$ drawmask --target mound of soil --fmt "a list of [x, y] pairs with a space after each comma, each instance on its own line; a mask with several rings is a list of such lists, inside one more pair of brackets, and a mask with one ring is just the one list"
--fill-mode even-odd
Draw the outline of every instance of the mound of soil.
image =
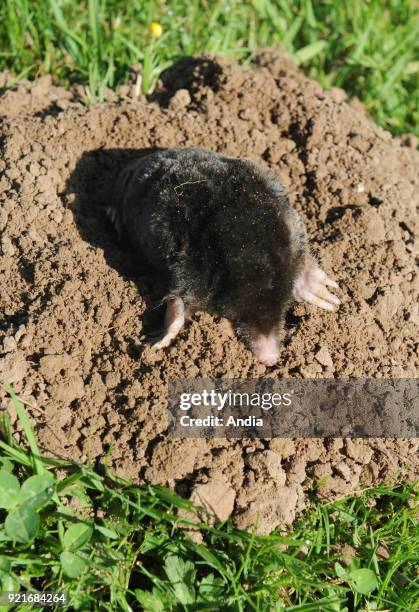
[[[245, 71], [232, 61], [208, 57], [181, 60], [165, 74], [151, 100], [135, 96], [134, 89], [126, 86], [118, 99], [109, 91], [109, 102], [89, 108], [82, 104], [80, 88], [69, 91], [53, 86], [49, 78], [23, 83], [0, 98], [2, 160], [0, 164], [1, 297], [0, 346], [0, 380], [9, 380], [27, 406], [43, 452], [82, 461], [101, 457], [112, 444], [112, 467], [121, 475], [140, 483], [164, 483], [212, 508], [221, 519], [232, 513], [238, 527], [252, 527], [259, 512], [259, 531], [266, 533], [279, 524], [291, 521], [307, 502], [307, 491], [320, 482], [318, 494], [327, 500], [391, 478], [413, 478], [416, 466], [417, 440], [368, 439], [178, 440], [167, 438], [167, 382], [174, 378], [215, 377], [417, 377], [418, 278], [414, 266], [414, 241], [419, 232], [415, 199], [418, 192], [418, 155], [409, 138], [396, 139], [367, 119], [360, 104], [349, 103], [341, 90], [323, 91], [319, 85], [303, 76], [283, 54], [262, 51], [253, 69]], [[199, 312], [170, 349], [156, 354], [144, 339], [142, 314], [146, 311], [147, 288], [101, 213], [118, 170], [130, 159], [148, 147], [201, 146], [231, 155], [247, 157], [272, 169], [288, 189], [292, 203], [302, 215], [322, 267], [340, 283], [342, 304], [334, 315], [306, 305], [296, 305], [289, 314], [287, 336], [278, 365], [269, 370], [257, 362], [224, 321]], [[3, 405], [12, 409], [3, 390]]]

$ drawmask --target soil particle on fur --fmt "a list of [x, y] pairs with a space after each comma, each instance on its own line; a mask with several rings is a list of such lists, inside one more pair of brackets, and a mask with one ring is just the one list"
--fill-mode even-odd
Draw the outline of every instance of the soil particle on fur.
[[[0, 271], [1, 275], [0, 380], [11, 382], [26, 405], [44, 452], [78, 460], [103, 456], [111, 443], [113, 468], [121, 475], [136, 482], [163, 483], [188, 496], [195, 495], [220, 521], [231, 511], [237, 525], [267, 533], [279, 524], [290, 523], [307, 503], [307, 491], [320, 483], [318, 495], [329, 500], [359, 488], [394, 478], [413, 478], [417, 469], [415, 440], [368, 439], [176, 440], [167, 438], [167, 382], [176, 378], [321, 377], [417, 377], [418, 276], [413, 261], [418, 236], [418, 154], [410, 140], [395, 138], [368, 120], [359, 104], [350, 104], [342, 90], [323, 91], [319, 85], [303, 76], [284, 54], [264, 50], [250, 71], [229, 60], [209, 57], [183, 59], [166, 72], [151, 100], [131, 96], [129, 87], [122, 98], [89, 108], [80, 104], [80, 90], [65, 91], [46, 77], [32, 83], [24, 81], [0, 98], [2, 160], [0, 164]], [[291, 201], [304, 220], [315, 252], [324, 270], [340, 282], [342, 305], [335, 315], [299, 303], [287, 317], [287, 337], [277, 366], [270, 371], [257, 362], [224, 321], [199, 312], [169, 350], [156, 354], [146, 344], [143, 326], [149, 291], [141, 265], [135, 266], [120, 246], [101, 212], [112, 196], [112, 185], [120, 168], [147, 148], [198, 145], [224, 154], [246, 157], [272, 170], [288, 189]], [[2, 390], [2, 406], [11, 406]]]

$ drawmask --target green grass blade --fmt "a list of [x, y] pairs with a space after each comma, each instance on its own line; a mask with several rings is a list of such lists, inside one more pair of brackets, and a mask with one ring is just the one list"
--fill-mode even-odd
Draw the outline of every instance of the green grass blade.
[[6, 388], [10, 396], [20, 422], [23, 428], [31, 453], [31, 460], [35, 473], [40, 474], [45, 472], [36, 441], [35, 436], [25, 410], [23, 406], [17, 397], [11, 385], [7, 384]]

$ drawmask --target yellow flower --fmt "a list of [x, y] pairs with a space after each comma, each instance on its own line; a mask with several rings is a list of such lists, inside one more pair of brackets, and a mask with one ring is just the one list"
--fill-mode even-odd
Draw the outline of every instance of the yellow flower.
[[152, 37], [154, 38], [158, 38], [162, 35], [163, 31], [163, 29], [159, 22], [152, 22], [150, 25], [150, 32]]

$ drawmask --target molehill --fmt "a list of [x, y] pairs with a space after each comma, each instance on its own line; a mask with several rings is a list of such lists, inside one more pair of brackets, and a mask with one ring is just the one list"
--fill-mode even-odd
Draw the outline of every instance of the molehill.
[[[45, 77], [31, 83], [24, 81], [0, 98], [2, 158], [0, 162], [0, 274], [0, 381], [10, 381], [26, 405], [44, 453], [81, 461], [101, 457], [112, 444], [111, 468], [138, 483], [161, 483], [212, 507], [218, 519], [232, 514], [238, 527], [252, 527], [259, 512], [259, 532], [267, 533], [278, 525], [291, 522], [307, 503], [307, 491], [320, 482], [316, 494], [325, 499], [342, 496], [361, 486], [415, 477], [417, 441], [385, 439], [172, 440], [166, 437], [167, 382], [174, 378], [325, 377], [417, 377], [418, 278], [414, 266], [415, 237], [419, 235], [417, 205], [419, 156], [411, 137], [395, 138], [371, 122], [358, 101], [349, 101], [342, 90], [325, 91], [304, 76], [281, 52], [261, 51], [252, 69], [244, 70], [233, 61], [211, 57], [183, 59], [166, 72], [151, 98], [135, 97], [134, 87], [125, 86], [118, 95], [108, 90], [106, 103], [89, 107], [82, 104], [83, 89], [63, 90]], [[257, 362], [224, 321], [199, 312], [168, 351], [152, 351], [144, 338], [144, 315], [148, 298], [142, 270], [133, 266], [100, 211], [119, 169], [142, 150], [153, 147], [200, 146], [230, 155], [243, 156], [271, 169], [288, 188], [290, 200], [305, 222], [314, 251], [324, 270], [340, 283], [342, 304], [334, 315], [300, 303], [287, 316], [287, 334], [278, 365], [269, 370]], [[1, 404], [11, 412], [18, 439], [21, 431], [3, 389]], [[2, 74], [0, 85], [7, 83], [8, 75]]]

